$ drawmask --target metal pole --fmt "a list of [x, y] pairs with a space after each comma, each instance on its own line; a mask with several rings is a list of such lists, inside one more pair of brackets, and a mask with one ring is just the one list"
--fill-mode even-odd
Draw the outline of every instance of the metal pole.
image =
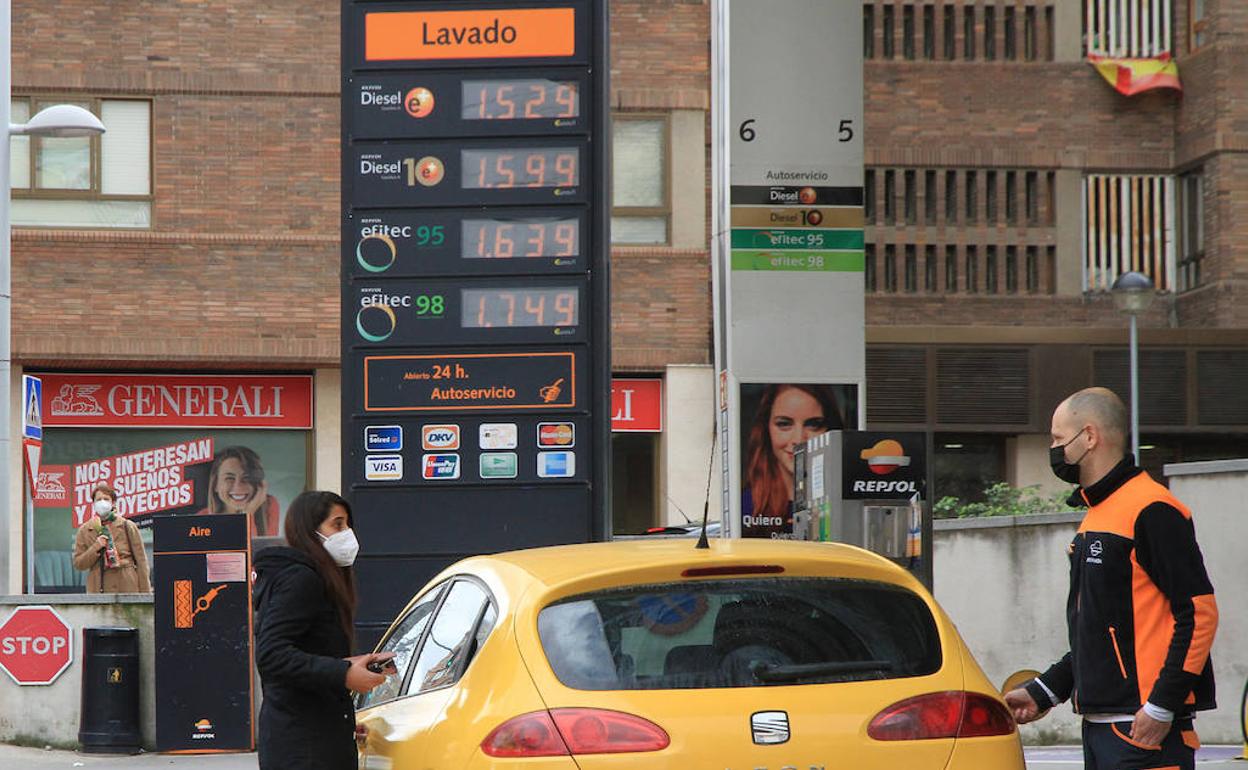
[[1140, 464], [1139, 451], [1138, 386], [1138, 362], [1136, 314], [1132, 312], [1129, 318], [1130, 340], [1129, 338], [1131, 409], [1131, 445], [1133, 458], [1136, 463]]
[[11, 0], [0, 0], [0, 595], [20, 592], [22, 587], [10, 585], [10, 534], [13, 524], [22, 520], [21, 510], [12, 506], [10, 490], [11, 463], [10, 418], [10, 361], [11, 355], [10, 332], [11, 297], [10, 264], [11, 237], [10, 218], [11, 70]]

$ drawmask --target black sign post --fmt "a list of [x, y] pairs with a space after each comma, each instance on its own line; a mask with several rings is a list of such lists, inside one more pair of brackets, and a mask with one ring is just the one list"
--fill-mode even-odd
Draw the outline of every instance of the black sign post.
[[459, 557], [514, 548], [602, 539], [608, 533], [610, 408], [609, 303], [609, 134], [606, 0], [459, 0], [391, 2], [345, 0], [342, 6], [342, 486], [353, 507], [360, 544], [358, 645], [368, 648], [422, 582]]
[[153, 559], [156, 725], [156, 749], [162, 752], [201, 753], [254, 750], [250, 560], [247, 517], [231, 514], [188, 516], [154, 516], [153, 521], [154, 553]]

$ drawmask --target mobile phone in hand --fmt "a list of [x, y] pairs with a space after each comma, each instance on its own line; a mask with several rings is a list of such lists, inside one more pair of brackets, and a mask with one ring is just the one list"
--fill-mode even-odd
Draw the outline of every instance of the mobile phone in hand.
[[384, 660], [374, 660], [367, 664], [366, 668], [375, 673], [389, 675], [397, 673], [397, 668], [392, 657]]

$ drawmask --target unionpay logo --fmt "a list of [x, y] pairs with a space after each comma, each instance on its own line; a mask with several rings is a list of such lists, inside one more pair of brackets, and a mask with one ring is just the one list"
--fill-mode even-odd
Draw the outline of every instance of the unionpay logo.
[[877, 475], [887, 475], [892, 473], [900, 467], [909, 466], [911, 462], [911, 458], [905, 455], [904, 449], [899, 442], [891, 439], [885, 439], [878, 442], [872, 447], [861, 451], [860, 458], [866, 461], [870, 470]]
[[422, 461], [422, 477], [426, 480], [451, 480], [460, 478], [460, 456], [456, 454], [425, 454]]
[[446, 450], [455, 450], [460, 448], [460, 426], [453, 424], [443, 424], [439, 425], [429, 425], [422, 427], [422, 448], [427, 451]]

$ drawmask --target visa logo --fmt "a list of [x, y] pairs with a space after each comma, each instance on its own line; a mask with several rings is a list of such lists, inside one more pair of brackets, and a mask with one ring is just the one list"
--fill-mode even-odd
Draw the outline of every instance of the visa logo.
[[451, 480], [460, 478], [460, 456], [456, 454], [424, 454], [422, 462], [422, 477], [426, 480]]
[[370, 481], [389, 480], [401, 480], [403, 476], [403, 457], [399, 455], [371, 455], [365, 457], [365, 478]]
[[422, 449], [427, 451], [446, 450], [457, 450], [460, 446], [460, 426], [453, 424], [446, 424], [442, 425], [427, 425], [422, 427]]
[[402, 427], [397, 425], [387, 425], [385, 426], [366, 426], [365, 431], [365, 449], [370, 452], [377, 451], [387, 451], [394, 452], [402, 450], [403, 440], [403, 434]]

